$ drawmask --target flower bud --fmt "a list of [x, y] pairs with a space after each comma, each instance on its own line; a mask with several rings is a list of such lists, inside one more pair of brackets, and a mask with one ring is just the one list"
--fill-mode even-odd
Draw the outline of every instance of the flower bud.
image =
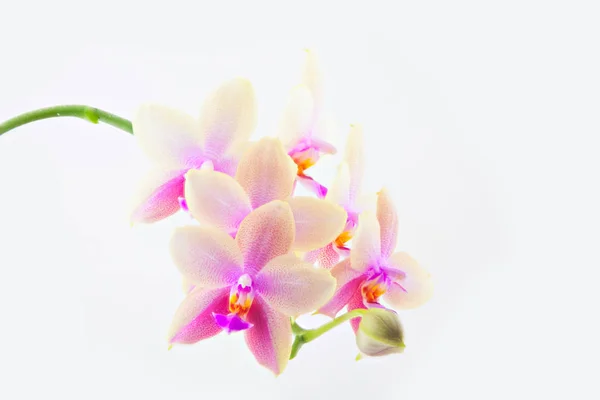
[[358, 331], [356, 333], [356, 343], [362, 354], [369, 356], [382, 356], [395, 353], [401, 353], [404, 349], [403, 336], [403, 332], [401, 324], [397, 314], [390, 310], [379, 308], [371, 308], [362, 316]]

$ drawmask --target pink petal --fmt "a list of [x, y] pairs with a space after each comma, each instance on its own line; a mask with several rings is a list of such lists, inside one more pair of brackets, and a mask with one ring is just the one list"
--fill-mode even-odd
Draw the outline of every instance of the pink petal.
[[187, 170], [162, 171], [158, 170], [154, 170], [148, 174], [140, 183], [134, 201], [135, 206], [130, 218], [131, 224], [140, 223], [153, 223], [168, 217], [180, 210], [179, 197], [183, 196], [184, 188], [184, 175]]
[[326, 154], [330, 154], [332, 155], [337, 153], [337, 149], [331, 144], [325, 141], [318, 138], [313, 137], [311, 140], [313, 147], [317, 149], [318, 151]]
[[[357, 309], [366, 309], [364, 304], [362, 295], [360, 290], [357, 290], [354, 294], [350, 299], [348, 303], [347, 310], [348, 312]], [[360, 322], [360, 317], [350, 319], [350, 323], [354, 332], [357, 332]]]
[[266, 263], [278, 256], [285, 254], [289, 252], [294, 241], [294, 219], [289, 205], [282, 201], [277, 200], [266, 204], [252, 211], [241, 223], [235, 239], [243, 255], [245, 270], [251, 274], [260, 271]]
[[288, 360], [291, 352], [292, 340], [292, 333], [291, 329], [290, 318], [269, 306], [259, 295], [255, 298], [247, 317], [248, 322], [254, 326], [244, 332], [247, 345], [259, 364], [269, 369], [276, 375], [281, 374], [287, 365]]
[[287, 154], [281, 143], [278, 139], [265, 137], [250, 147], [243, 155], [238, 165], [236, 179], [245, 190], [249, 197], [253, 208], [257, 208], [273, 200], [284, 200], [292, 194], [294, 182], [297, 170], [297, 166]]
[[330, 301], [318, 310], [318, 313], [334, 318], [338, 312], [346, 306], [357, 291], [360, 293], [360, 285], [365, 281], [365, 275], [351, 268], [349, 258], [337, 264], [331, 271], [332, 276], [336, 279], [336, 290]]
[[308, 251], [320, 248], [335, 240], [345, 227], [347, 215], [345, 210], [341, 207], [335, 204], [325, 200], [308, 197], [294, 197], [287, 200], [294, 216], [295, 226], [295, 240], [293, 248], [300, 251]]
[[349, 168], [350, 181], [349, 184], [349, 197], [351, 204], [354, 204], [357, 200], [361, 190], [364, 172], [364, 148], [362, 126], [358, 125], [352, 125], [348, 137], [345, 150], [344, 159]]
[[164, 106], [153, 104], [148, 104], [140, 107], [132, 120], [134, 135], [140, 147], [150, 159], [168, 169], [199, 166], [203, 158], [201, 146], [201, 134], [196, 120], [186, 113]]
[[247, 79], [235, 78], [224, 83], [209, 96], [202, 107], [200, 119], [200, 130], [204, 136], [204, 145], [207, 156], [213, 159], [217, 159], [222, 155], [234, 144], [239, 141], [247, 141], [254, 130], [256, 125], [256, 101], [253, 87]]
[[322, 199], [326, 197], [328, 191], [327, 188], [316, 181], [311, 177], [303, 174], [297, 176], [298, 182], [304, 187], [311, 192], [317, 195], [318, 198]]
[[170, 245], [170, 250], [174, 263], [182, 274], [189, 282], [204, 288], [224, 287], [233, 284], [242, 274], [242, 256], [234, 240], [224, 231], [209, 226], [186, 226], [176, 228], [171, 238]]
[[359, 217], [358, 227], [352, 242], [351, 261], [351, 267], [359, 271], [365, 271], [370, 267], [378, 263], [381, 258], [380, 227], [378, 222], [374, 214], [369, 212], [363, 212]]
[[312, 127], [312, 119], [314, 106], [312, 96], [309, 89], [303, 85], [297, 85], [291, 92], [285, 108], [283, 116], [278, 129], [278, 135], [287, 150], [291, 150], [297, 143], [311, 131]]
[[212, 313], [228, 313], [228, 304], [229, 288], [224, 288], [213, 290], [207, 290], [200, 288], [196, 288], [186, 296], [176, 312], [172, 322], [169, 334], [169, 343], [175, 343], [190, 344], [216, 335], [221, 332], [221, 329], [215, 321]]
[[429, 273], [425, 270], [411, 257], [407, 253], [399, 252], [393, 254], [388, 261], [391, 266], [404, 272], [405, 278], [393, 283], [383, 297], [385, 301], [389, 303], [394, 309], [410, 309], [418, 307], [427, 302], [433, 296], [433, 284]]
[[395, 207], [389, 194], [386, 189], [382, 189], [378, 194], [377, 203], [377, 218], [380, 226], [381, 248], [381, 254], [383, 258], [388, 258], [393, 252], [397, 244], [398, 224], [398, 218]]
[[244, 190], [235, 179], [223, 173], [206, 170], [190, 170], [186, 175], [185, 194], [188, 207], [193, 217], [201, 223], [212, 225], [229, 233], [236, 232], [240, 223], [251, 211], [250, 201]]
[[316, 268], [311, 264], [302, 261], [293, 254], [287, 254], [273, 259], [262, 269], [255, 279], [256, 289], [270, 306], [282, 313], [289, 316], [296, 316], [313, 311], [321, 306], [331, 298], [335, 289], [335, 280], [327, 270]]

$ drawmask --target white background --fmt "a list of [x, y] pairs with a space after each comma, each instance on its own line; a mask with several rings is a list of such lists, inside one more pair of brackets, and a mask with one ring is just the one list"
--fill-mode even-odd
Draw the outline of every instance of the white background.
[[[399, 249], [409, 252], [434, 274], [436, 297], [421, 309], [402, 313], [408, 347], [404, 355], [353, 362], [356, 350], [349, 327], [341, 327], [304, 348], [279, 378], [255, 364], [240, 335], [220, 336], [193, 346], [167, 350], [165, 336], [173, 313], [182, 297], [179, 277], [165, 249], [172, 227], [188, 221], [182, 214], [160, 224], [129, 229], [126, 210], [132, 187], [148, 165], [131, 136], [112, 127], [68, 119], [41, 121], [1, 136], [0, 146], [0, 399], [226, 398], [231, 399], [427, 399], [456, 398], [473, 399], [598, 398], [598, 299], [600, 102], [599, 11], [594, 1], [498, 1], [294, 2], [178, 2], [70, 1], [4, 2], [0, 5], [0, 121], [40, 106], [83, 102], [129, 118], [141, 102], [156, 101], [196, 113], [207, 91], [223, 80], [240, 74], [253, 80], [260, 105], [259, 135], [272, 135], [288, 89], [297, 81], [304, 47], [314, 47], [320, 54], [326, 74], [328, 100], [340, 128], [332, 141], [342, 146], [350, 122], [363, 122], [367, 141], [368, 189], [376, 190], [384, 183], [397, 201], [401, 224]], [[324, 177], [339, 159], [329, 159], [320, 170]], [[308, 325], [326, 321], [308, 318]]]

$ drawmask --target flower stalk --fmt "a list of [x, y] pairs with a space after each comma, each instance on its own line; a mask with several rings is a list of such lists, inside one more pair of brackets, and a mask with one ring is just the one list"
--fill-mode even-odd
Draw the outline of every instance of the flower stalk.
[[296, 357], [297, 353], [303, 345], [316, 339], [330, 330], [338, 326], [351, 319], [362, 316], [369, 311], [366, 309], [355, 309], [349, 312], [348, 312], [317, 328], [308, 330], [302, 328], [294, 321], [292, 321], [292, 330], [295, 335], [295, 339], [292, 346], [292, 350], [290, 356], [290, 360]]
[[132, 122], [128, 120], [103, 110], [94, 107], [83, 105], [59, 105], [30, 111], [12, 118], [0, 124], [0, 135], [18, 127], [29, 123], [45, 119], [59, 117], [74, 117], [86, 120], [92, 123], [97, 124], [101, 122], [111, 125], [126, 132], [133, 134]]

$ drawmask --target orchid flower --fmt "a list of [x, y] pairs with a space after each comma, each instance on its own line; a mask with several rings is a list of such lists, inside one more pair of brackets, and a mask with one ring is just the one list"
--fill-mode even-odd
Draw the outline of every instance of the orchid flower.
[[308, 50], [302, 78], [302, 84], [292, 90], [281, 121], [280, 134], [289, 155], [297, 166], [297, 181], [320, 198], [324, 198], [327, 193], [327, 189], [304, 172], [317, 163], [322, 154], [335, 154], [336, 150], [334, 146], [323, 139], [326, 121], [323, 115], [322, 77], [315, 53]]
[[279, 139], [265, 137], [249, 146], [239, 162], [235, 178], [219, 172], [208, 170], [191, 170], [186, 173], [185, 194], [191, 215], [202, 224], [208, 224], [220, 228], [235, 237], [241, 222], [251, 211], [273, 200], [286, 200], [291, 208], [295, 222], [295, 238], [293, 249], [299, 251], [309, 251], [323, 246], [335, 239], [342, 231], [347, 219], [345, 210], [336, 204], [322, 199], [300, 196], [291, 198], [296, 170], [294, 164], [287, 155]]
[[174, 263], [185, 278], [196, 285], [176, 311], [169, 335], [169, 343], [191, 344], [216, 335], [223, 330], [227, 332], [245, 331], [246, 343], [258, 362], [278, 375], [286, 368], [292, 346], [292, 334], [290, 318], [315, 310], [326, 302], [334, 292], [335, 281], [327, 270], [315, 268], [290, 253], [295, 236], [294, 219], [290, 206], [284, 202], [276, 200], [257, 208], [244, 218], [234, 240], [228, 233], [213, 226], [187, 226], [176, 229], [171, 239], [170, 248]]
[[141, 148], [154, 164], [154, 168], [145, 178], [140, 186], [131, 217], [131, 223], [152, 223], [163, 219], [186, 207], [184, 196], [184, 176], [187, 171], [194, 168], [208, 168], [231, 175], [235, 173], [238, 156], [238, 148], [249, 139], [256, 125], [256, 113], [255, 96], [251, 83], [245, 79], [237, 78], [226, 82], [216, 89], [207, 99], [202, 108], [199, 121], [185, 113], [160, 105], [144, 105], [139, 109], [132, 122], [135, 135]]
[[350, 249], [346, 244], [353, 238], [358, 222], [358, 215], [364, 209], [365, 197], [361, 193], [364, 169], [363, 131], [361, 125], [352, 125], [347, 140], [343, 161], [338, 170], [331, 188], [325, 199], [343, 207], [347, 214], [347, 220], [344, 229], [335, 240], [321, 248], [306, 254], [305, 259], [312, 262], [317, 261], [321, 267], [331, 268], [342, 258], [347, 257], [350, 253]]
[[[376, 216], [368, 211], [361, 213], [355, 238], [349, 258], [337, 264], [331, 271], [337, 282], [336, 292], [330, 301], [318, 312], [333, 317], [345, 306], [350, 310], [360, 308], [383, 307], [379, 302], [381, 297], [394, 309], [409, 309], [418, 307], [428, 301], [432, 294], [433, 288], [429, 273], [421, 267], [414, 259], [404, 252], [393, 252], [396, 246], [398, 221], [396, 210], [386, 190], [378, 192]], [[355, 331], [358, 327], [359, 319], [353, 319], [351, 322]]]

